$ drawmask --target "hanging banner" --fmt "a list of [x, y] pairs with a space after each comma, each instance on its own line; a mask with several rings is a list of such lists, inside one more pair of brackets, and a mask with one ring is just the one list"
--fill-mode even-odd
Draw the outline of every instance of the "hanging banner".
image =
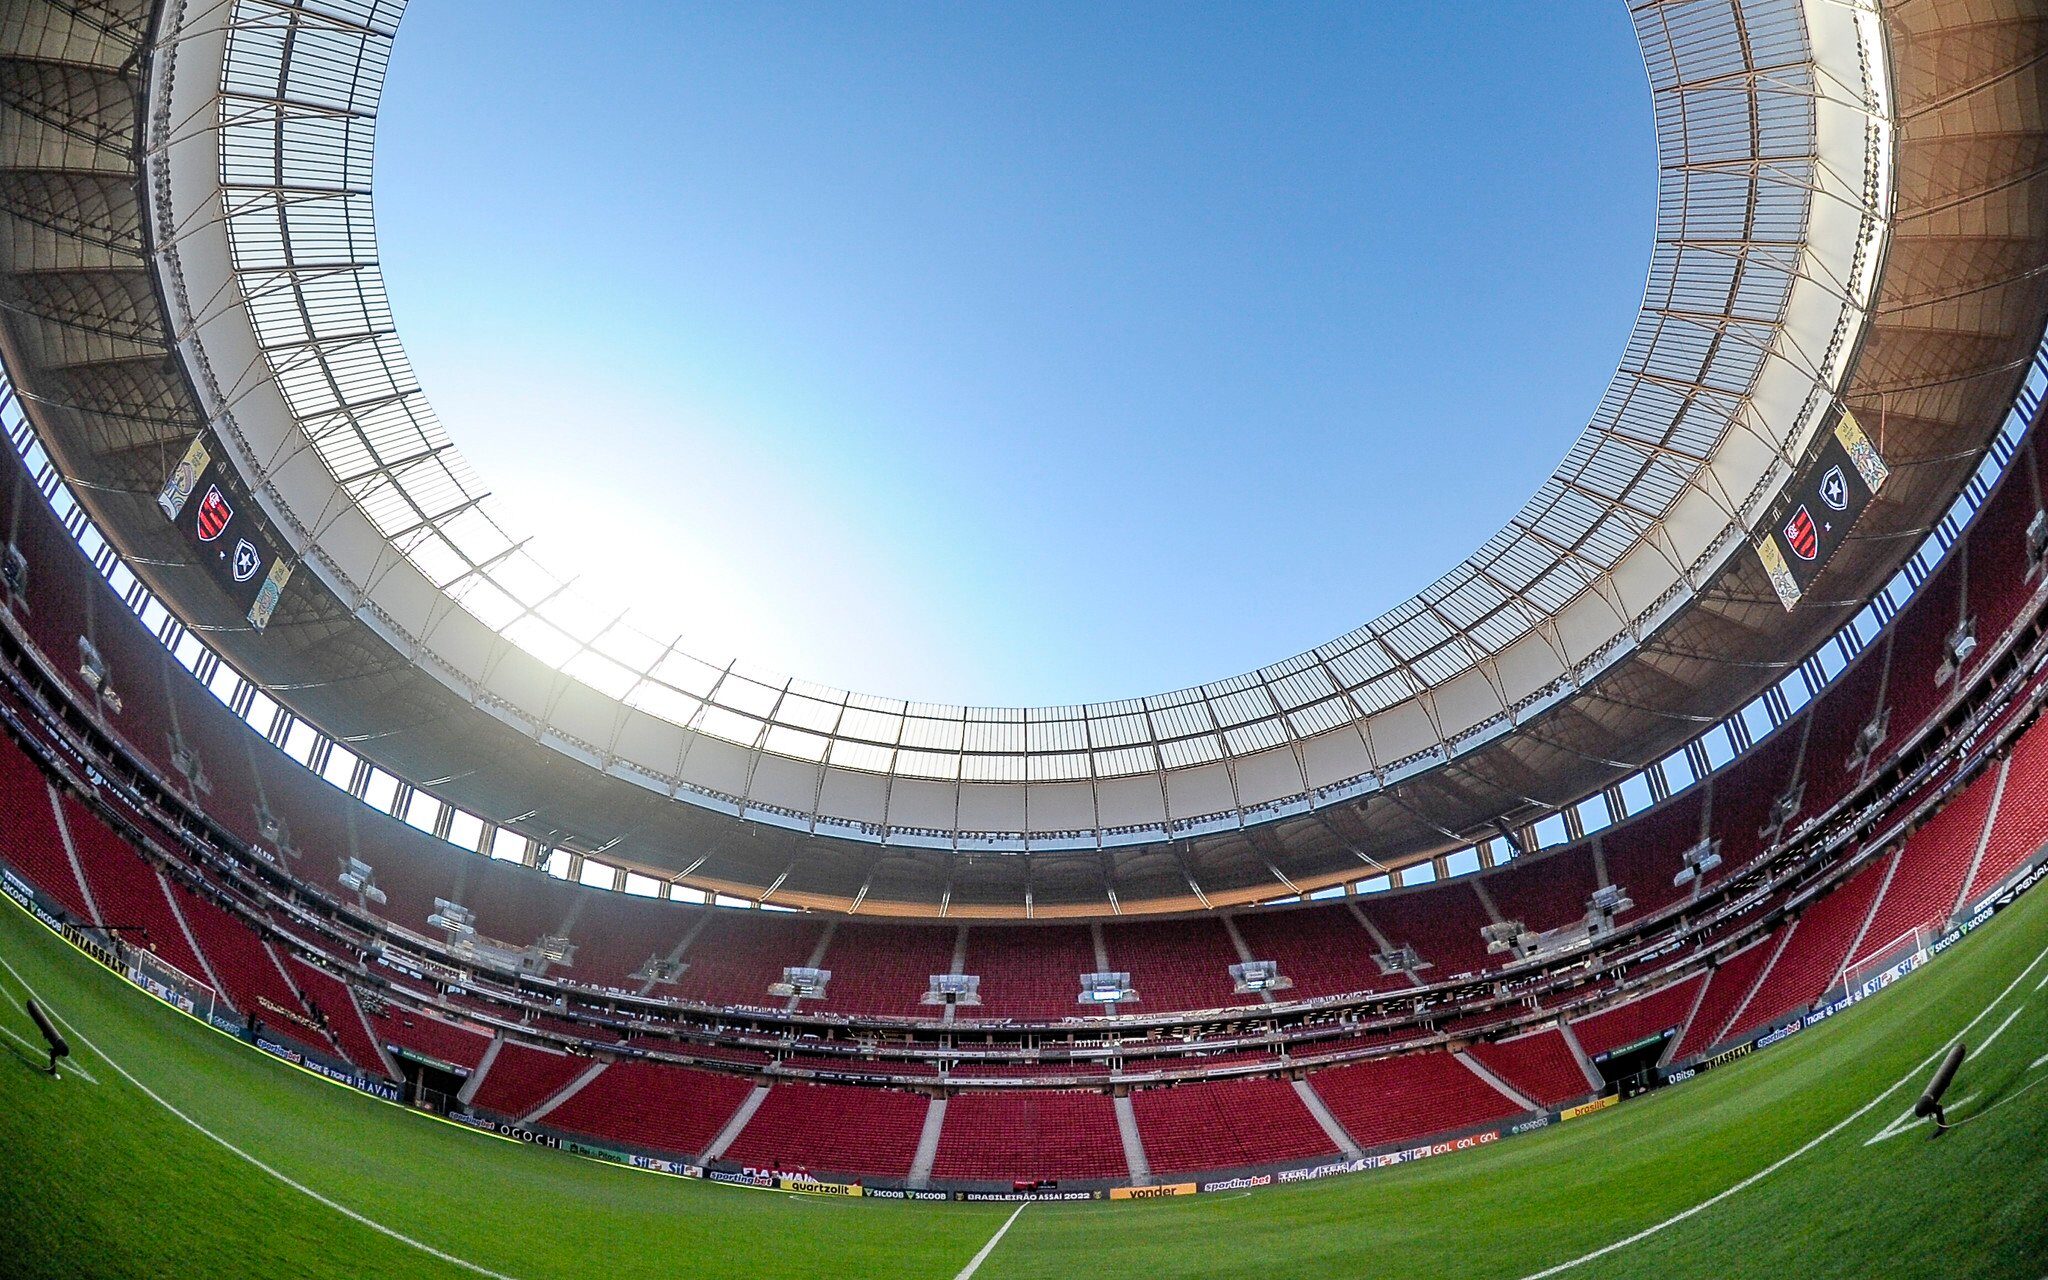
[[159, 507], [193, 544], [199, 560], [245, 612], [246, 620], [259, 632], [269, 624], [292, 572], [292, 566], [270, 549], [270, 545], [244, 499], [223, 483], [222, 465], [214, 459], [203, 434], [193, 440], [158, 494]]
[[1785, 610], [1793, 609], [1863, 514], [1890, 472], [1850, 412], [1845, 409], [1814, 463], [1780, 496], [1773, 515], [1753, 544]]

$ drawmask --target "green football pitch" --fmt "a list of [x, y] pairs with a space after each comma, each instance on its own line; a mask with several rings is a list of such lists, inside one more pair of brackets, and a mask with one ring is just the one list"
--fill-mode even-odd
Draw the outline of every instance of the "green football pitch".
[[[750, 1277], [884, 1276], [1287, 1277], [2000, 1277], [2041, 1280], [2048, 1267], [2048, 933], [2048, 890], [2030, 894], [1919, 973], [1786, 1043], [1617, 1109], [1475, 1151], [1308, 1184], [1173, 1200], [1016, 1206], [843, 1200], [740, 1189], [632, 1171], [482, 1135], [363, 1096], [277, 1062], [137, 992], [0, 898], [0, 1271], [10, 1276], [255, 1276]], [[1945, 1047], [1960, 1036], [1973, 1050], [1950, 1093], [1953, 1131], [1935, 1140], [1924, 1125], [1898, 1125]], [[23, 1001], [31, 993], [63, 1017], [76, 1055], [59, 1080], [46, 1076]]]

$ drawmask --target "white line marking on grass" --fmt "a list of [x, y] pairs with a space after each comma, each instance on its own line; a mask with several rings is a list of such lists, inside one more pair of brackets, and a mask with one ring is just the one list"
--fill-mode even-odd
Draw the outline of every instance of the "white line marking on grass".
[[1026, 1201], [1019, 1204], [1017, 1208], [1004, 1223], [956, 1276], [953, 1280], [970, 1280], [1031, 1201]]
[[2038, 1069], [2048, 1062], [2048, 1055], [2044, 1055], [2030, 1064], [2028, 1070], [2030, 1071]]
[[[0, 1034], [4, 1034], [38, 1056], [47, 1055], [47, 1046], [33, 1042], [9, 1028], [0, 1027]], [[68, 1058], [63, 1061], [63, 1069], [68, 1069], [89, 1083], [98, 1084], [97, 1080], [81, 1066]]]
[[1974, 1059], [1986, 1052], [1991, 1045], [2011, 1024], [2024, 1010], [2023, 1006], [2011, 1012], [1996, 1030], [1981, 1043], [1969, 1056]]
[[[1522, 1280], [1545, 1280], [1635, 1244], [1712, 1207], [1759, 1182], [1828, 1141], [1873, 1110], [1947, 1051], [1946, 1043], [1901, 1078], [1832, 1127], [1771, 1164], [1702, 1201], [1644, 1229], [1575, 1258], [1529, 1274]], [[2048, 948], [2044, 948], [2029, 965], [1947, 1043], [1963, 1037], [1985, 1018], [2048, 957]]]
[[[274, 1179], [348, 1218], [400, 1243], [467, 1271], [496, 1280], [511, 1280], [515, 1278], [446, 1252], [387, 1226], [336, 1201], [297, 1181], [204, 1126], [159, 1095], [86, 1037], [67, 1026], [67, 1030], [133, 1086], [186, 1125]], [[34, 991], [8, 961], [0, 956], [0, 965], [34, 998]]]

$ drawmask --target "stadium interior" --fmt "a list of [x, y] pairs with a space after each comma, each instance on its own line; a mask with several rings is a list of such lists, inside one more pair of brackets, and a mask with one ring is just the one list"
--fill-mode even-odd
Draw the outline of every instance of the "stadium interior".
[[[2034, 0], [1653, 0], [1629, 5], [1658, 107], [1660, 228], [1641, 317], [1601, 413], [1537, 497], [1470, 561], [1385, 618], [1297, 658], [1197, 689], [1081, 708], [943, 708], [743, 679], [697, 681], [657, 644], [569, 600], [482, 502], [403, 364], [367, 228], [377, 90], [403, 6], [390, 0], [8, 0], [0, 5], [0, 601], [0, 886], [51, 932], [175, 1010], [346, 1089], [567, 1158], [793, 1194], [1009, 1204], [1215, 1195], [1469, 1161], [1612, 1108], [1802, 1054], [1803, 1031], [1863, 1003], [1912, 999], [2048, 866], [2048, 14]], [[2039, 1226], [1978, 1272], [2038, 1277], [2048, 1260]], [[76, 1066], [96, 1074], [92, 1008], [68, 1007]]]

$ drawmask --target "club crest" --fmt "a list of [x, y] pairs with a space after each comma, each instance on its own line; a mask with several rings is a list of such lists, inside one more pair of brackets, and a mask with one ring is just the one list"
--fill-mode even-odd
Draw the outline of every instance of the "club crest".
[[1830, 468], [1823, 476], [1818, 487], [1818, 493], [1822, 501], [1830, 508], [1838, 512], [1847, 510], [1849, 499], [1845, 474], [1841, 466], [1837, 465]]
[[234, 580], [238, 583], [246, 582], [255, 576], [260, 566], [260, 557], [255, 547], [247, 539], [238, 539], [234, 552], [231, 568]]
[[195, 526], [199, 539], [203, 542], [211, 542], [219, 538], [233, 518], [232, 510], [216, 486], [209, 486], [197, 511]]
[[1802, 504], [1784, 526], [1784, 536], [1788, 548], [1802, 560], [1814, 560], [1818, 552], [1819, 532], [1807, 507]]

